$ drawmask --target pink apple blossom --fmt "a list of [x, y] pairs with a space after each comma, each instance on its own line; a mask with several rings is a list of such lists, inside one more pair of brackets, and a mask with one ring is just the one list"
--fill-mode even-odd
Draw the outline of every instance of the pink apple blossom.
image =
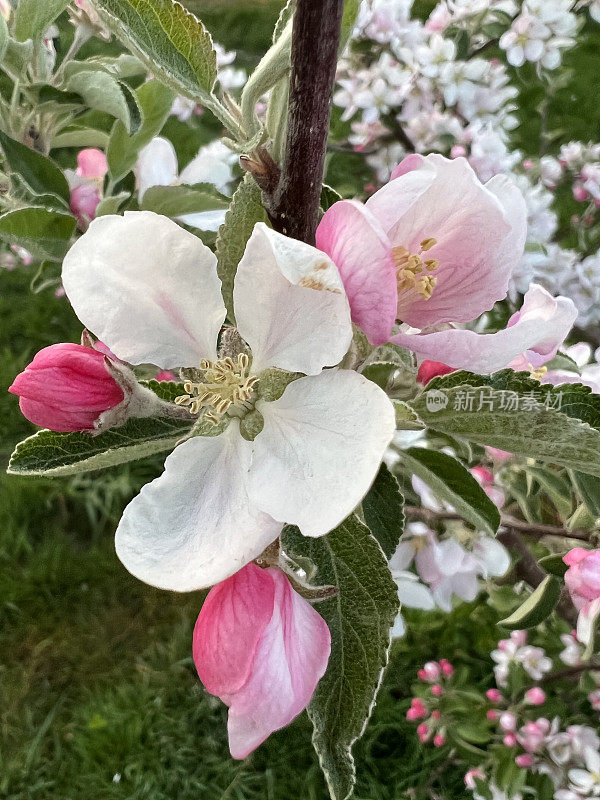
[[565, 581], [574, 604], [579, 611], [592, 601], [600, 597], [600, 550], [588, 550], [581, 548], [574, 548], [564, 556], [563, 560], [568, 566], [565, 576]]
[[59, 432], [93, 430], [101, 414], [115, 407], [124, 400], [124, 392], [106, 367], [104, 354], [94, 349], [71, 343], [62, 343], [47, 347], [37, 353], [25, 370], [16, 377], [8, 391], [20, 397], [20, 408], [25, 417], [35, 424]]
[[525, 204], [518, 190], [506, 177], [496, 176], [483, 186], [464, 158], [447, 159], [435, 153], [425, 157], [413, 153], [392, 172], [392, 180], [363, 204], [356, 201], [339, 201], [326, 212], [317, 230], [317, 247], [327, 253], [338, 266], [350, 303], [353, 321], [363, 330], [372, 344], [381, 344], [389, 338], [396, 318], [419, 329], [453, 322], [468, 322], [476, 318], [506, 296], [509, 280], [522, 255], [526, 230]]
[[489, 701], [496, 704], [501, 703], [503, 699], [503, 695], [497, 688], [492, 688], [486, 691], [486, 696]]
[[532, 766], [534, 762], [533, 757], [529, 754], [521, 754], [515, 758], [516, 765], [522, 768], [528, 768]]
[[261, 569], [252, 563], [212, 588], [205, 601], [195, 626], [193, 640], [193, 656], [199, 676], [208, 692], [219, 697], [229, 707], [228, 730], [230, 750], [233, 758], [244, 759], [273, 732], [289, 724], [309, 703], [319, 680], [326, 670], [330, 652], [330, 633], [325, 621], [309, 603], [294, 591], [287, 577], [276, 568]]

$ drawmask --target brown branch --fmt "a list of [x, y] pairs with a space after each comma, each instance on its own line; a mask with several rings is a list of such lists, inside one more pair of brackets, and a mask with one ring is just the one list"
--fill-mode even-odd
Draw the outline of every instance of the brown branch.
[[[515, 574], [520, 580], [524, 580], [530, 587], [535, 588], [549, 575], [539, 564], [537, 560], [516, 530], [508, 529], [498, 534], [498, 539], [508, 548], [518, 553], [519, 557], [514, 567]], [[577, 623], [578, 615], [567, 590], [563, 588], [561, 595], [556, 607], [556, 612], [574, 628]]]
[[279, 180], [274, 192], [265, 192], [264, 200], [274, 227], [283, 234], [314, 245], [318, 215], [331, 110], [331, 100], [335, 77], [344, 1], [340, 0], [297, 0], [292, 36], [289, 112], [285, 152]]
[[600, 662], [596, 661], [591, 661], [572, 666], [556, 672], [547, 674], [540, 679], [539, 683], [545, 683], [570, 677], [575, 677], [586, 671], [600, 671]]
[[[523, 535], [532, 537], [553, 536], [589, 542], [589, 532], [582, 530], [576, 530], [570, 531], [562, 527], [538, 523], [531, 523], [503, 514], [501, 518], [501, 526], [507, 528], [518, 531]], [[405, 513], [408, 518], [421, 521], [427, 524], [435, 524], [441, 521], [465, 520], [462, 516], [454, 512], [436, 511], [424, 508], [411, 506], [405, 506]]]

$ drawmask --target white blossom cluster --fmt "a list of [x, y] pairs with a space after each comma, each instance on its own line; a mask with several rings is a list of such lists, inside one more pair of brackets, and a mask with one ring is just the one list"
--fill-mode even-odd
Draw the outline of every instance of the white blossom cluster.
[[[573, 45], [587, 8], [592, 19], [600, 20], [600, 1], [573, 3], [567, 0], [441, 0], [425, 22], [411, 18], [413, 0], [364, 0], [355, 33], [359, 44], [341, 62], [334, 102], [343, 109], [342, 119], [351, 122], [350, 145], [364, 156], [381, 184], [389, 179], [390, 172], [411, 149], [421, 153], [436, 151], [455, 157], [464, 155], [483, 182], [498, 174], [509, 174], [516, 180], [527, 202], [529, 227], [525, 255], [511, 282], [511, 298], [526, 291], [533, 280], [553, 293], [571, 296], [579, 311], [578, 325], [583, 326], [600, 323], [600, 255], [588, 246], [588, 235], [600, 204], [600, 145], [573, 142], [563, 145], [557, 158], [545, 155], [535, 163], [510, 146], [510, 135], [519, 122], [514, 112], [517, 93], [506, 64], [487, 55], [487, 45], [496, 43], [505, 51], [507, 61], [515, 67], [531, 61], [546, 74], [560, 65], [562, 52]], [[566, 249], [558, 243], [559, 221], [553, 208], [555, 187], [570, 180], [574, 199], [582, 205], [582, 213], [572, 222], [580, 234], [578, 249]], [[371, 41], [368, 50], [360, 46], [361, 39]]]

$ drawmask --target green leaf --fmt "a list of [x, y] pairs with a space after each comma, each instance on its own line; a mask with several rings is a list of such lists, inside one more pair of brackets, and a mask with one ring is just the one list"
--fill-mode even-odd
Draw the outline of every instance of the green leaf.
[[8, 28], [3, 16], [0, 14], [0, 61], [2, 61], [7, 50], [10, 38]]
[[19, 42], [9, 36], [7, 44], [2, 66], [11, 76], [22, 76], [30, 62], [32, 61], [34, 53], [34, 47], [31, 38], [24, 42]]
[[397, 547], [404, 528], [404, 498], [400, 492], [398, 481], [383, 462], [377, 476], [370, 490], [363, 500], [362, 507], [365, 520], [373, 535], [379, 543], [387, 559], [391, 558]]
[[360, 7], [360, 0], [345, 0], [342, 21], [340, 43], [340, 53], [344, 50], [350, 38], [354, 28]]
[[97, 206], [95, 214], [96, 217], [107, 215], [117, 214], [121, 206], [131, 195], [127, 192], [121, 192], [115, 195], [104, 197]]
[[600, 478], [596, 476], [586, 474], [575, 471], [572, 474], [573, 481], [578, 492], [592, 515], [597, 518], [600, 517]]
[[334, 204], [342, 199], [338, 192], [327, 184], [323, 184], [321, 192], [320, 205], [323, 211], [327, 211]]
[[15, 244], [23, 247], [39, 258], [54, 261], [61, 261], [69, 246], [70, 240], [75, 231], [76, 221], [70, 214], [40, 207], [27, 207], [5, 213], [0, 218], [0, 239], [10, 244]]
[[[578, 384], [573, 384], [557, 387], [543, 386], [527, 377], [507, 370], [488, 377], [472, 375], [464, 372], [433, 379], [423, 393], [410, 404], [426, 425], [436, 430], [483, 445], [488, 445], [544, 461], [554, 462], [587, 474], [600, 475], [600, 395], [594, 395], [589, 388]], [[560, 411], [552, 407], [560, 401]], [[471, 384], [460, 384], [466, 377]], [[545, 402], [538, 402], [537, 398], [543, 397]]]
[[14, 34], [17, 40], [23, 42], [28, 39], [35, 40], [41, 38], [51, 24], [67, 7], [69, 0], [19, 0], [15, 13]]
[[233, 303], [233, 286], [238, 264], [243, 254], [248, 240], [257, 222], [268, 222], [268, 217], [262, 204], [261, 191], [252, 177], [247, 173], [234, 193], [229, 210], [226, 215], [224, 224], [220, 228], [216, 244], [216, 253], [218, 261], [217, 271], [222, 283], [223, 298], [227, 309], [229, 321], [235, 322]]
[[73, 92], [81, 96], [88, 107], [109, 114], [122, 122], [129, 134], [133, 134], [139, 129], [141, 122], [141, 113], [133, 93], [129, 87], [107, 72], [95, 66], [80, 62], [70, 62], [65, 69], [64, 87], [69, 92]]
[[149, 210], [173, 218], [184, 214], [195, 213], [218, 209], [226, 209], [231, 200], [217, 191], [213, 185], [204, 183], [193, 186], [176, 185], [172, 186], [154, 186], [145, 191], [141, 205], [141, 210]]
[[106, 150], [110, 138], [106, 132], [92, 128], [75, 124], [71, 124], [54, 137], [52, 141], [52, 149], [67, 147], [73, 147], [77, 148], [88, 147], [97, 147]]
[[121, 180], [132, 168], [136, 163], [139, 151], [149, 143], [161, 130], [169, 115], [173, 100], [173, 92], [156, 80], [150, 80], [143, 84], [136, 92], [137, 103], [142, 110], [142, 125], [135, 135], [130, 136], [124, 124], [119, 119], [115, 124], [111, 132], [107, 150], [107, 158], [111, 177], [114, 183]]
[[474, 477], [459, 461], [443, 452], [421, 448], [409, 448], [400, 452], [401, 464], [411, 473], [415, 474], [428, 485], [439, 500], [449, 503], [458, 513], [478, 529], [493, 535], [497, 530], [500, 523], [500, 514], [497, 508]]
[[294, 14], [296, 6], [296, 0], [288, 0], [288, 1], [281, 11], [275, 26], [272, 39], [273, 43], [277, 42], [283, 33], [287, 24]]
[[[190, 417], [190, 421], [161, 418], [131, 419], [121, 427], [112, 429], [95, 437], [83, 432], [57, 433], [47, 430], [42, 430], [18, 444], [9, 462], [8, 473], [18, 475], [66, 476], [101, 469], [135, 460], [173, 449], [179, 440], [190, 432], [195, 421]], [[152, 381], [146, 384], [163, 399], [171, 401], [184, 391], [182, 384], [171, 382], [160, 383]], [[207, 434], [220, 432], [219, 427], [213, 427]]]
[[563, 578], [568, 566], [565, 563], [561, 554], [557, 553], [552, 553], [539, 559], [540, 566], [547, 572], [560, 578]]
[[303, 537], [296, 528], [286, 527], [283, 536], [284, 549], [293, 557], [308, 558], [317, 568], [313, 578], [315, 585], [335, 585], [340, 592], [334, 597], [319, 603], [318, 609], [331, 631], [332, 649], [327, 671], [319, 683], [308, 709], [314, 727], [313, 742], [333, 800], [344, 800], [351, 796], [355, 781], [355, 769], [351, 746], [362, 734], [375, 703], [375, 699], [388, 658], [390, 643], [390, 629], [398, 611], [397, 591], [382, 550], [367, 528], [355, 516], [351, 516], [332, 532], [320, 538]]
[[7, 163], [11, 170], [19, 175], [35, 195], [52, 194], [62, 198], [68, 205], [70, 194], [68, 183], [61, 170], [52, 160], [29, 148], [0, 131], [0, 143]]
[[170, 0], [96, 0], [96, 4], [108, 26], [146, 65], [151, 72], [180, 93], [202, 102], [211, 92], [217, 76], [216, 56], [210, 35], [201, 22], [181, 5]]
[[531, 628], [543, 622], [552, 612], [559, 600], [561, 591], [560, 581], [553, 575], [547, 575], [544, 579], [521, 606], [507, 618], [501, 620], [498, 624], [510, 630], [515, 630]]

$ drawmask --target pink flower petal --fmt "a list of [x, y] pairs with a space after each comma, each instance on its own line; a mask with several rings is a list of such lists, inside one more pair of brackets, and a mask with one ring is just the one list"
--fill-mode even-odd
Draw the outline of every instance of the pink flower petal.
[[[578, 313], [572, 301], [563, 297], [553, 298], [542, 288], [533, 283], [526, 296], [518, 319], [513, 318], [508, 327], [493, 334], [478, 334], [470, 330], [454, 329], [429, 333], [410, 334], [400, 333], [391, 337], [390, 341], [413, 351], [423, 358], [440, 361], [457, 369], [464, 369], [481, 374], [488, 374], [509, 366], [517, 370], [528, 369], [530, 363], [536, 368], [553, 357], [570, 330]], [[540, 293], [545, 294], [551, 303], [528, 302]]]
[[228, 731], [231, 754], [235, 758], [244, 759], [273, 732], [290, 723], [309, 703], [319, 680], [325, 672], [330, 652], [330, 634], [326, 623], [314, 608], [294, 591], [287, 577], [276, 568], [261, 569], [250, 563], [235, 575], [213, 588], [206, 599], [194, 631], [194, 658], [199, 675], [207, 689], [221, 698], [229, 707]]
[[[437, 243], [427, 251], [427, 258], [438, 260], [439, 266], [432, 275], [438, 280], [432, 295], [427, 301], [414, 290], [399, 291], [398, 318], [417, 328], [449, 322], [465, 322], [473, 320], [506, 296], [509, 278], [523, 251], [523, 234], [526, 216], [524, 202], [518, 191], [505, 179], [495, 180], [489, 188], [481, 184], [465, 158], [447, 159], [433, 153], [420, 161], [418, 168], [405, 171], [367, 201], [367, 207], [381, 223], [395, 247], [403, 247], [418, 256], [422, 240], [433, 238]], [[401, 164], [398, 172], [406, 169]]]
[[326, 623], [314, 608], [294, 591], [286, 577], [279, 570], [269, 569], [275, 586], [275, 603], [273, 615], [257, 651], [252, 677], [246, 686], [231, 699], [228, 726], [230, 748], [233, 758], [245, 758], [273, 732], [289, 724], [309, 703], [319, 680], [325, 672], [330, 654], [330, 634]]
[[193, 654], [199, 677], [208, 691], [216, 695], [232, 694], [241, 688], [250, 679], [258, 646], [272, 617], [275, 593], [273, 581], [269, 573], [251, 562], [231, 577], [213, 587], [208, 594], [196, 623], [193, 639]]
[[387, 341], [395, 321], [397, 304], [396, 273], [389, 240], [378, 222], [364, 205], [354, 201], [339, 201], [327, 210], [316, 233], [316, 245], [318, 249], [328, 254], [337, 266], [350, 304], [352, 319], [364, 332], [372, 345], [379, 345]]

